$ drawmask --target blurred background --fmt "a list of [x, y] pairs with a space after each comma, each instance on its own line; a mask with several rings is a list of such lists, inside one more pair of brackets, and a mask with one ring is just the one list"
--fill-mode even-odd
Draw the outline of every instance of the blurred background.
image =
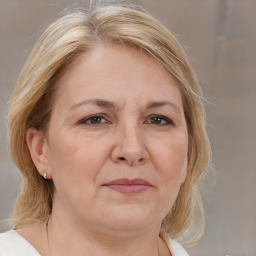
[[[164, 23], [168, 28], [174, 32], [183, 46], [200, 80], [207, 102], [208, 130], [213, 150], [217, 181], [214, 187], [209, 181], [209, 190], [205, 197], [205, 202], [207, 218], [206, 233], [200, 245], [187, 250], [191, 256], [256, 256], [256, 127], [256, 30], [256, 0], [134, 0], [126, 2], [140, 5]], [[55, 20], [63, 9], [81, 1], [63, 0], [0, 0], [0, 114], [1, 118], [0, 127], [0, 220], [4, 220], [10, 216], [21, 181], [20, 176], [10, 160], [7, 149], [6, 140], [6, 125], [8, 100], [18, 75], [32, 47], [39, 36], [48, 25]], [[9, 227], [6, 222], [0, 221], [0, 232], [6, 231]]]

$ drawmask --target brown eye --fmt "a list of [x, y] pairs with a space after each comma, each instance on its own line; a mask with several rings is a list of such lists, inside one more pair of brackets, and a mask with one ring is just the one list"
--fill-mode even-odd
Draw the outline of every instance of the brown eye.
[[79, 124], [91, 126], [99, 126], [101, 125], [110, 123], [111, 122], [107, 121], [105, 117], [101, 115], [92, 115], [94, 116], [90, 116], [80, 121]]
[[102, 121], [102, 117], [98, 116], [94, 116], [96, 117], [91, 117], [89, 120], [91, 124], [100, 124]]
[[158, 117], [154, 117], [151, 119], [151, 123], [155, 124], [159, 124], [157, 125], [162, 124], [163, 120], [164, 122], [163, 118]]
[[148, 120], [148, 123], [151, 124], [155, 125], [160, 126], [172, 125], [173, 123], [169, 118], [159, 115], [153, 115], [155, 116], [151, 116]]

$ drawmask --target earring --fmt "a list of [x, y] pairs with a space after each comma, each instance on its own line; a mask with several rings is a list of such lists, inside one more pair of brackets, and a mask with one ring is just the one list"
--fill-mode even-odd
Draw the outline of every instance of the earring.
[[46, 179], [47, 179], [47, 173], [46, 169], [43, 173], [43, 178]]

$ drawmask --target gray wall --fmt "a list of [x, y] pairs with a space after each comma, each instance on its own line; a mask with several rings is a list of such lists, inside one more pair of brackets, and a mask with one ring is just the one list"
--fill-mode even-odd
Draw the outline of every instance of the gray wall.
[[[221, 255], [242, 256], [256, 256], [256, 185], [256, 141], [255, 137], [256, 127], [255, 108], [256, 88], [255, 84], [256, 78], [256, 0], [136, 0], [132, 2], [141, 5], [165, 23], [175, 32], [182, 43], [200, 79], [206, 99], [212, 103], [207, 105], [208, 123], [208, 129], [212, 144], [217, 178], [217, 184], [206, 197], [207, 224], [205, 238], [199, 246], [189, 250], [191, 255], [198, 256], [204, 255], [211, 256]], [[65, 7], [77, 1], [63, 0], [1, 0], [0, 41], [0, 113], [1, 117], [0, 132], [0, 220], [7, 219], [12, 210], [20, 179], [15, 167], [11, 165], [6, 146], [6, 115], [8, 99], [18, 74], [32, 46], [45, 27], [56, 18], [58, 13]], [[0, 225], [0, 231], [5, 231], [8, 227], [3, 221]]]

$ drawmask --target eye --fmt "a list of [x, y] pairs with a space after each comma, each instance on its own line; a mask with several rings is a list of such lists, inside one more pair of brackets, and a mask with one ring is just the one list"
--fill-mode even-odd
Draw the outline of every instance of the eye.
[[162, 126], [173, 125], [173, 121], [166, 117], [161, 115], [154, 115], [152, 116], [151, 116], [147, 119], [146, 123], [152, 124], [158, 126]]
[[98, 126], [106, 123], [110, 123], [110, 122], [106, 120], [106, 118], [102, 115], [100, 115], [96, 114], [98, 115], [93, 115], [85, 118], [80, 121], [79, 120], [79, 124], [88, 125], [94, 126]]

